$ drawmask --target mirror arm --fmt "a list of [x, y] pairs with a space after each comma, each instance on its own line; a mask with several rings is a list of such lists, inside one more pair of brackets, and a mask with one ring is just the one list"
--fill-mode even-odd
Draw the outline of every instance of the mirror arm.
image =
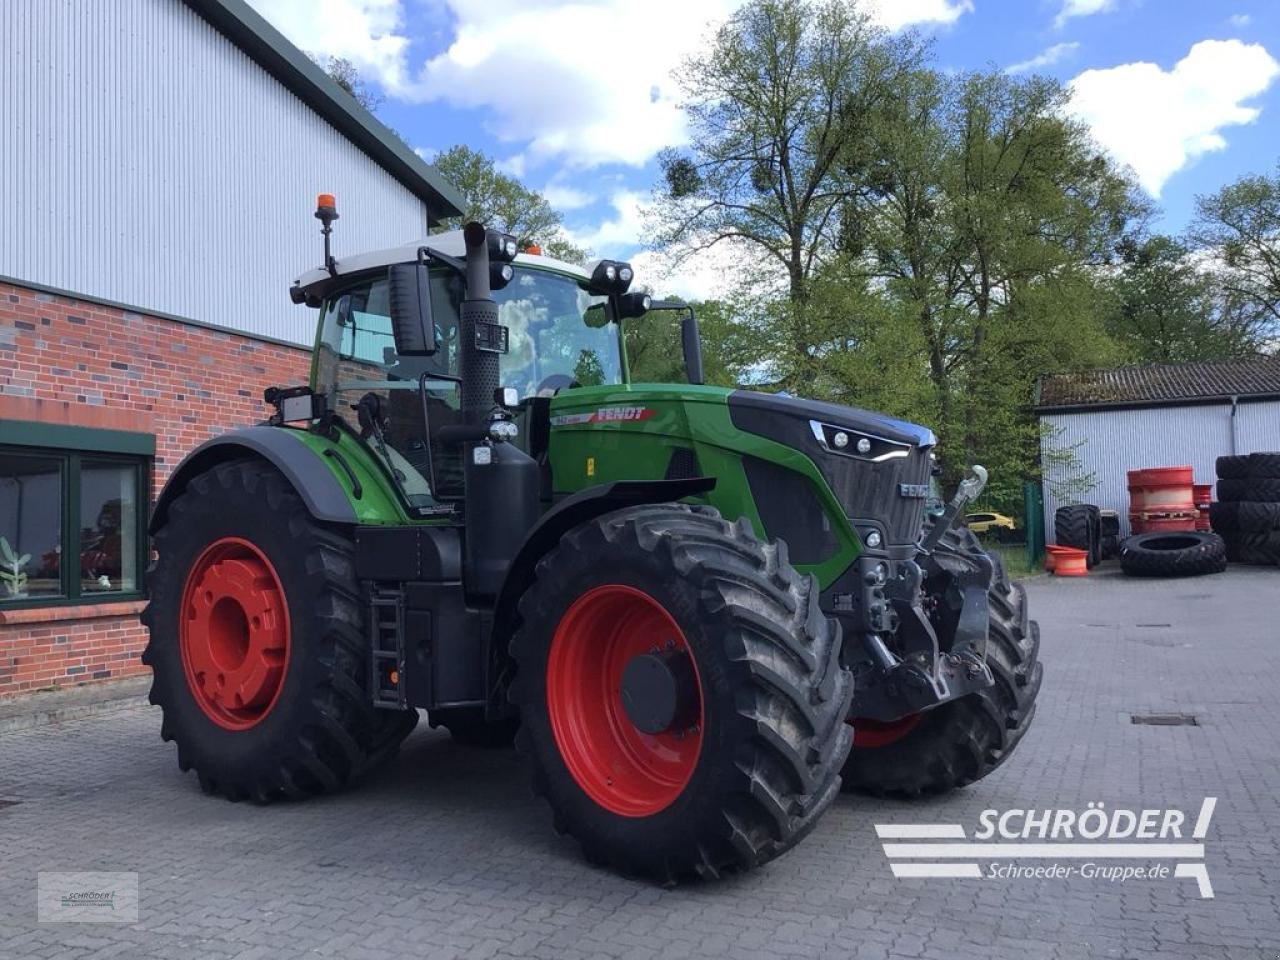
[[463, 261], [440, 252], [424, 245], [420, 247], [417, 252], [419, 262], [424, 264], [429, 260], [440, 263], [448, 267], [460, 276], [465, 276], [466, 266]]

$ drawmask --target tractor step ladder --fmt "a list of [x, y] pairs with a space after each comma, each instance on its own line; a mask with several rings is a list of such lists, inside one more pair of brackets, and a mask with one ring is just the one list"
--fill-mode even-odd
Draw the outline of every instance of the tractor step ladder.
[[374, 583], [370, 593], [370, 620], [371, 642], [370, 683], [373, 707], [401, 710], [406, 708], [405, 676], [404, 593], [400, 588]]

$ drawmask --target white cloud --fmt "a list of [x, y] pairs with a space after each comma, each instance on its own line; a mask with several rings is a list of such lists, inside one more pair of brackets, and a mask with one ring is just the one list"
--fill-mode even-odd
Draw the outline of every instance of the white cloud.
[[887, 28], [895, 31], [914, 24], [936, 23], [946, 25], [954, 22], [963, 14], [972, 12], [974, 8], [973, 0], [869, 0], [867, 5], [877, 20]]
[[1071, 82], [1071, 110], [1091, 127], [1095, 138], [1120, 161], [1132, 167], [1142, 185], [1155, 197], [1173, 174], [1203, 153], [1225, 149], [1227, 142], [1219, 131], [1230, 126], [1252, 123], [1261, 111], [1245, 103], [1267, 89], [1280, 73], [1280, 64], [1259, 44], [1247, 44], [1237, 40], [1207, 40], [1198, 43], [1168, 72], [1155, 63], [1137, 62], [1083, 72]]
[[643, 208], [649, 199], [646, 195], [636, 191], [620, 190], [613, 194], [610, 200], [614, 212], [611, 218], [594, 226], [568, 227], [566, 232], [574, 244], [590, 250], [598, 257], [626, 257], [639, 246], [644, 226]]
[[551, 183], [544, 187], [540, 192], [553, 207], [560, 211], [575, 210], [588, 206], [595, 201], [595, 196], [585, 191], [562, 184]]
[[[608, 162], [641, 166], [661, 147], [686, 143], [687, 135], [672, 70], [697, 49], [709, 30], [730, 15], [743, 0], [597, 0], [589, 5], [577, 0], [444, 0], [456, 31], [448, 48], [421, 65], [410, 64], [403, 10], [409, 0], [251, 0], [257, 9], [302, 48], [349, 58], [390, 96], [413, 101], [442, 101], [459, 108], [483, 111], [489, 131], [500, 140], [517, 146], [531, 163], [557, 157], [580, 169]], [[891, 30], [913, 23], [950, 23], [973, 8], [973, 0], [870, 0], [874, 15]]]
[[1006, 69], [1007, 73], [1014, 74], [1033, 71], [1042, 68], [1055, 65], [1075, 52], [1081, 45], [1077, 42], [1066, 42], [1053, 45], [1036, 56], [1024, 61], [1013, 64]]
[[425, 147], [414, 147], [413, 152], [423, 160], [428, 163], [432, 163], [440, 152], [437, 148]]
[[392, 93], [404, 84], [404, 58], [409, 42], [402, 32], [402, 0], [249, 0], [250, 5], [297, 46], [306, 52], [349, 59], [366, 76], [377, 80], [380, 86]]
[[1235, 14], [1228, 17], [1227, 22], [1232, 26], [1239, 28], [1244, 28], [1250, 26], [1252, 22], [1252, 16], [1248, 14]]
[[1068, 20], [1074, 18], [1088, 16], [1109, 11], [1115, 8], [1117, 0], [1063, 0], [1063, 4], [1053, 23], [1058, 28], [1063, 27]]
[[740, 293], [758, 279], [759, 254], [743, 242], [723, 241], [709, 248], [677, 261], [671, 254], [661, 251], [644, 250], [628, 258], [635, 270], [637, 281], [650, 289], [658, 297], [679, 297], [691, 301], [725, 299]]

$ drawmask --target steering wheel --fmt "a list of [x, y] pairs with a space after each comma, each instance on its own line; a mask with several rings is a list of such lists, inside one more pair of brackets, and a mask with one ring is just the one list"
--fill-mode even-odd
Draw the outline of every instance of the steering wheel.
[[569, 375], [561, 373], [556, 373], [547, 376], [539, 383], [534, 395], [538, 397], [554, 397], [560, 390], [580, 387], [581, 385], [578, 381]]

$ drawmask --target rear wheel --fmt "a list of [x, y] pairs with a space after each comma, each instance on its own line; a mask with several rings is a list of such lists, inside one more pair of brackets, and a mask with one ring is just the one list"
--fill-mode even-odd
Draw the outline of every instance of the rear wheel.
[[620, 510], [574, 528], [541, 562], [519, 608], [521, 621], [511, 647], [517, 669], [510, 696], [521, 712], [517, 746], [533, 759], [535, 791], [550, 801], [557, 830], [577, 837], [589, 859], [661, 881], [749, 868], [784, 853], [807, 833], [838, 792], [840, 769], [852, 736], [844, 721], [852, 693], [851, 676], [839, 663], [840, 628], [820, 612], [816, 583], [791, 569], [783, 545], [761, 543], [744, 523], [730, 524], [709, 508], [665, 504]]
[[[843, 773], [844, 789], [874, 795], [906, 798], [944, 793], [983, 778], [1007, 760], [1031, 725], [1044, 669], [1038, 660], [1040, 637], [1038, 624], [1028, 619], [1025, 592], [1021, 584], [1011, 583], [998, 556], [990, 555], [994, 571], [988, 591], [989, 631], [986, 661], [995, 678], [994, 686], [930, 710], [887, 723], [853, 718], [854, 744]], [[983, 550], [975, 537], [967, 530], [953, 529], [944, 534], [933, 555], [940, 570], [926, 580], [926, 588], [944, 608], [950, 603], [949, 574], [966, 566]], [[937, 625], [944, 648], [950, 643], [946, 631], [955, 627], [945, 619]]]
[[195, 769], [203, 789], [237, 800], [304, 796], [341, 787], [393, 752], [417, 721], [417, 713], [377, 711], [370, 705], [365, 683], [368, 655], [350, 538], [313, 520], [296, 493], [270, 465], [257, 461], [232, 461], [195, 477], [170, 506], [167, 521], [152, 541], [159, 557], [149, 572], [151, 600], [142, 618], [151, 635], [143, 659], [154, 670], [150, 700], [163, 709], [162, 738], [176, 742], [180, 769]]

